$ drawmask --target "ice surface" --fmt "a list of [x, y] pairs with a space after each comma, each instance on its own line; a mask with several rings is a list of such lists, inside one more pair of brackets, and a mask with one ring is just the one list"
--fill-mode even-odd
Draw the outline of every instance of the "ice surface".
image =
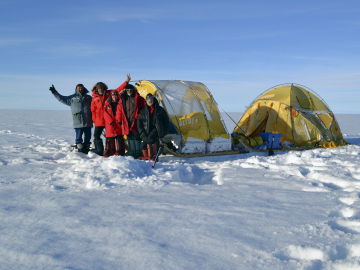
[[[69, 151], [69, 145], [73, 143], [74, 135], [69, 111], [23, 111], [1, 110], [0, 139], [0, 269], [360, 269], [360, 115], [338, 115], [338, 120], [347, 140], [356, 144], [336, 149], [318, 149], [295, 152], [280, 152], [269, 158], [266, 153], [184, 159], [167, 156], [161, 157], [158, 165], [152, 170], [151, 163], [124, 157], [101, 158], [93, 154], [85, 155]], [[230, 121], [225, 120], [230, 131], [235, 125]]]

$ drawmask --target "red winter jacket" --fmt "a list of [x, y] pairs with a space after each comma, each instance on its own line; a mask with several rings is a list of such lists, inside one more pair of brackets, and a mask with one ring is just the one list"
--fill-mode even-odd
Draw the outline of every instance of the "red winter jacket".
[[104, 126], [105, 126], [104, 117], [104, 106], [110, 96], [111, 92], [116, 91], [120, 92], [122, 90], [126, 87], [128, 83], [125, 80], [125, 82], [115, 89], [105, 91], [103, 95], [102, 96], [94, 92], [93, 92], [92, 96], [93, 98], [91, 103], [91, 107], [92, 117], [95, 127]]
[[144, 98], [140, 96], [138, 92], [136, 91], [135, 90], [135, 95], [136, 107], [134, 112], [134, 116], [135, 122], [134, 120], [130, 127], [129, 126], [128, 120], [126, 116], [125, 109], [125, 102], [128, 97], [126, 93], [127, 92], [122, 93], [120, 96], [119, 105], [118, 103], [116, 117], [117, 122], [121, 122], [121, 125], [122, 135], [128, 135], [130, 131], [131, 132], [137, 132], [137, 121], [139, 114], [140, 110], [145, 106], [146, 106], [146, 102]]
[[119, 135], [123, 135], [121, 131], [122, 131], [120, 126], [117, 121], [116, 118], [115, 114], [113, 112], [111, 102], [111, 97], [110, 97], [105, 104], [104, 109], [104, 114], [105, 130], [106, 136], [107, 138], [112, 137], [118, 136]]

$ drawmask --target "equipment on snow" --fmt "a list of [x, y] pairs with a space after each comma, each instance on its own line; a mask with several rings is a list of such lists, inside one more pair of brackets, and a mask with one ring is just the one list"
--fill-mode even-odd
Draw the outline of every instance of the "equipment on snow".
[[158, 162], [159, 157], [162, 152], [164, 148], [164, 146], [165, 145], [161, 144], [160, 145], [157, 152], [152, 164], [152, 168], [153, 168], [155, 167], [157, 162]]
[[274, 154], [273, 147], [274, 137], [272, 136], [271, 140], [271, 144], [269, 149], [268, 152], [268, 156], [273, 156]]

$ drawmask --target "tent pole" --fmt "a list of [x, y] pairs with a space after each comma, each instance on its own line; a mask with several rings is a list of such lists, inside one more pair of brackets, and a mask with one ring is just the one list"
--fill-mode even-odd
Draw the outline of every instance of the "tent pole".
[[222, 112], [224, 112], [232, 121], [241, 131], [243, 129], [239, 126], [238, 125], [228, 113], [221, 108]]

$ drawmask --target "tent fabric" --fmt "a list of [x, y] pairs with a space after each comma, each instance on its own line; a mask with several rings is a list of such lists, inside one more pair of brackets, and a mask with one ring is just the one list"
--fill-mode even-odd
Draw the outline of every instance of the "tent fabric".
[[334, 115], [325, 102], [314, 93], [302, 86], [293, 84], [283, 84], [270, 89], [259, 96], [248, 108], [235, 127], [234, 132], [243, 134], [250, 137], [258, 136], [260, 132], [282, 133], [281, 142], [284, 144], [296, 147], [335, 147], [347, 144], [344, 140], [340, 129]]
[[167, 112], [172, 123], [182, 137], [184, 143], [190, 138], [197, 139], [208, 142], [218, 138], [231, 139], [225, 127], [216, 103], [210, 92], [204, 84], [197, 82], [174, 80], [157, 80], [151, 81], [147, 80], [137, 81], [135, 85], [140, 95], [144, 97], [149, 93], [153, 94], [158, 100], [161, 105]]

